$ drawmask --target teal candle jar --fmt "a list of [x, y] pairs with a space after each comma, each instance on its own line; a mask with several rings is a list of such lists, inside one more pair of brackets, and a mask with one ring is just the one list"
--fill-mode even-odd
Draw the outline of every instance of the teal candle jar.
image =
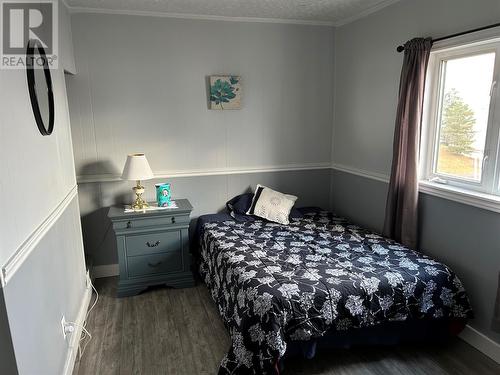
[[167, 207], [170, 205], [171, 201], [171, 185], [168, 183], [158, 183], [160, 184], [155, 184], [156, 190], [156, 195], [158, 207]]

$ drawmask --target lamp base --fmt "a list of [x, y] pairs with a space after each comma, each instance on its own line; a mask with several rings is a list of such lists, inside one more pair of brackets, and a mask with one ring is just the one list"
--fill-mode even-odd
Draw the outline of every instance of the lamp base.
[[133, 189], [136, 195], [136, 200], [132, 203], [131, 207], [136, 211], [144, 210], [145, 209], [149, 207], [148, 203], [142, 198], [142, 194], [144, 193], [145, 189], [141, 184], [139, 180], [138, 180], [136, 185]]

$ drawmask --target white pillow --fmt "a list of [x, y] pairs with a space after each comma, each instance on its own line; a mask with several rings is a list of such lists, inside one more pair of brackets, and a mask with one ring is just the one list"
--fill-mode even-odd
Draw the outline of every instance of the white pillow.
[[253, 215], [275, 222], [286, 225], [288, 225], [290, 212], [297, 199], [296, 196], [281, 193], [261, 185], [257, 185], [250, 209], [247, 212], [248, 215]]

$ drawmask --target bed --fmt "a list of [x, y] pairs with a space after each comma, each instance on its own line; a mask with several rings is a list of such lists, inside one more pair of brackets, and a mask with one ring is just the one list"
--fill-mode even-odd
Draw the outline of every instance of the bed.
[[406, 326], [421, 331], [416, 323], [431, 323], [447, 332], [453, 327], [460, 329], [473, 314], [465, 291], [458, 277], [445, 265], [374, 233], [354, 225], [330, 212], [315, 208], [301, 209], [302, 217], [291, 219], [289, 226], [263, 220], [239, 221], [227, 214], [206, 215], [199, 218], [197, 233], [199, 244], [198, 262], [200, 273], [214, 300], [231, 337], [231, 347], [221, 363], [219, 373], [278, 374], [282, 358], [300, 343], [313, 343], [306, 349], [310, 352], [318, 340], [330, 337], [348, 344], [353, 338], [344, 332], [361, 332], [364, 337], [376, 337], [377, 330], [388, 325], [403, 333]]

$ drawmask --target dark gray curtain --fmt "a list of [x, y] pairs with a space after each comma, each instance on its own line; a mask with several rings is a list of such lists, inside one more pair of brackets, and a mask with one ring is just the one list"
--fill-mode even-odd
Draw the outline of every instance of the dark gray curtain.
[[409, 41], [404, 45], [404, 59], [401, 72], [398, 103], [393, 146], [393, 157], [387, 201], [383, 234], [413, 249], [417, 248], [417, 221], [418, 185], [417, 176], [421, 125], [426, 72], [432, 43], [431, 39], [416, 38]]
[[500, 272], [499, 274], [498, 287], [497, 291], [497, 295], [494, 313], [492, 327], [493, 330], [500, 333]]

